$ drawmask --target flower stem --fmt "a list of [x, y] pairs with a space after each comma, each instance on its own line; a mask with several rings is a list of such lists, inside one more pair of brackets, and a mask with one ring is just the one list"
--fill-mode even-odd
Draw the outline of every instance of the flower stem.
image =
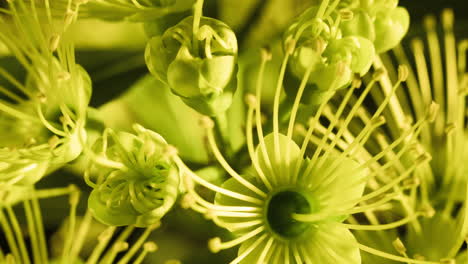
[[200, 22], [202, 15], [203, 4], [204, 0], [197, 0], [194, 6], [193, 29], [192, 27], [193, 33], [193, 41], [192, 39], [193, 50], [196, 55], [198, 55], [198, 48], [199, 50], [198, 43], [198, 33], [200, 25]]
[[214, 117], [216, 125], [218, 135], [219, 135], [222, 141], [222, 143], [223, 149], [226, 155], [229, 156], [232, 154], [231, 151], [232, 150], [229, 137], [229, 128], [226, 111], [224, 112], [219, 114]]

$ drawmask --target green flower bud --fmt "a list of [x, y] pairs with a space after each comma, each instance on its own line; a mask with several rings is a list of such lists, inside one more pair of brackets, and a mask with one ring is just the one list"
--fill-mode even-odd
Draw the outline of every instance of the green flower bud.
[[398, 7], [390, 11], [386, 10], [381, 11], [377, 14], [376, 19], [374, 23], [375, 27], [375, 32], [376, 36], [374, 44], [377, 52], [381, 53], [393, 48], [401, 41], [407, 32], [409, 28], [410, 17], [408, 11], [402, 7]]
[[339, 12], [334, 11], [326, 18], [318, 18], [319, 7], [312, 7], [303, 13], [296, 22], [291, 25], [287, 31], [284, 43], [286, 52], [292, 54], [289, 63], [289, 69], [294, 78], [286, 77], [286, 90], [291, 89], [290, 94], [295, 96], [301, 80], [309, 73], [307, 82], [310, 87], [305, 89], [303, 102], [309, 103], [314, 102], [318, 103], [332, 92], [348, 85], [352, 79], [353, 73], [363, 75], [368, 72], [375, 54], [375, 50], [372, 42], [364, 37], [359, 36], [362, 34], [368, 37], [373, 34], [373, 23], [364, 11], [360, 17], [354, 17], [345, 28], [345, 36], [337, 25], [340, 20]]
[[360, 10], [354, 10], [353, 13], [353, 18], [350, 20], [341, 22], [340, 28], [344, 36], [360, 36], [365, 38], [373, 42], [375, 39], [375, 34], [374, 23], [372, 19], [368, 13], [364, 11]]
[[168, 29], [163, 35], [151, 38], [146, 48], [145, 57], [147, 65], [151, 73], [162, 81], [168, 84], [173, 93], [181, 97], [185, 103], [201, 113], [208, 115], [215, 115], [226, 110], [230, 106], [236, 87], [237, 59], [237, 41], [235, 35], [229, 27], [220, 21], [205, 17], [201, 18], [199, 31], [195, 39], [196, 43], [191, 42], [194, 38], [192, 30], [193, 17], [188, 17], [175, 26]]
[[173, 205], [178, 195], [179, 177], [179, 172], [172, 160], [173, 152], [164, 139], [159, 134], [135, 125], [138, 135], [122, 132], [109, 132], [110, 136], [109, 141], [105, 136], [94, 145], [94, 149], [103, 151], [104, 158], [96, 158], [92, 164], [91, 170], [98, 173], [97, 182], [92, 187], [94, 188], [89, 197], [88, 205], [95, 218], [104, 223], [113, 226], [134, 225], [142, 227], [152, 225], [165, 215]]
[[361, 37], [353, 36], [354, 37], [349, 36], [332, 42], [330, 44], [327, 48], [324, 53], [325, 56], [332, 61], [346, 61], [349, 65], [351, 69], [354, 73], [358, 73], [362, 75], [366, 74], [370, 68], [375, 54], [374, 46], [371, 41], [365, 38]]

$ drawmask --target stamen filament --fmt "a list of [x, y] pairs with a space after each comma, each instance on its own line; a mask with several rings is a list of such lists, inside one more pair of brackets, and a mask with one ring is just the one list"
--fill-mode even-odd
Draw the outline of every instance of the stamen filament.
[[253, 136], [252, 132], [253, 128], [253, 117], [255, 105], [248, 104], [247, 124], [246, 127], [246, 138], [249, 155], [252, 162], [253, 166], [259, 177], [268, 190], [268, 191], [272, 191], [272, 186], [268, 179], [266, 178], [265, 174], [260, 167], [258, 161], [257, 157], [255, 154], [255, 148], [253, 142]]
[[359, 225], [340, 223], [339, 224], [346, 228], [354, 230], [372, 230], [376, 231], [392, 229], [406, 224], [416, 219], [420, 216], [424, 215], [423, 213], [419, 212], [416, 213], [416, 214], [408, 216], [402, 219], [388, 224], [374, 225]]
[[218, 252], [221, 250], [227, 249], [233, 247], [242, 243], [246, 241], [259, 234], [265, 230], [265, 226], [261, 226], [253, 230], [248, 233], [244, 234], [239, 237], [227, 242], [223, 242], [218, 238], [214, 238], [209, 241], [209, 246], [210, 250], [214, 253]]
[[143, 244], [148, 237], [154, 229], [155, 229], [161, 224], [159, 223], [146, 228], [145, 230], [141, 236], [139, 237], [137, 241], [133, 243], [132, 247], [126, 253], [117, 264], [125, 264], [129, 262], [131, 258], [135, 255], [137, 251]]
[[359, 243], [357, 243], [357, 245], [360, 249], [361, 250], [371, 254], [377, 256], [391, 260], [392, 260], [400, 262], [404, 262], [414, 264], [440, 264], [440, 262], [436, 262], [420, 260], [412, 259], [404, 257], [394, 255], [372, 248], [371, 248]]
[[256, 118], [255, 116], [256, 122], [256, 127], [259, 143], [260, 150], [262, 154], [265, 163], [269, 171], [269, 173], [273, 185], [277, 182], [277, 172], [273, 170], [270, 157], [266, 149], [266, 145], [264, 141], [264, 136], [262, 124], [261, 111], [261, 102], [263, 83], [263, 77], [266, 64], [267, 61], [271, 60], [271, 53], [264, 48], [261, 53], [261, 62], [258, 76], [256, 84]]
[[243, 260], [246, 257], [255, 249], [258, 247], [261, 242], [266, 239], [267, 235], [265, 234], [264, 234], [260, 237], [253, 243], [241, 254], [232, 261], [231, 260], [230, 264], [237, 264]]
[[191, 178], [192, 179], [199, 184], [204, 186], [214, 191], [225, 195], [236, 199], [248, 202], [255, 204], [261, 205], [264, 203], [263, 201], [253, 197], [246, 195], [241, 194], [222, 188], [210, 183], [197, 175], [187, 167], [179, 157], [174, 157], [174, 160], [176, 164], [188, 174]]
[[213, 130], [214, 129], [211, 128], [207, 129], [207, 135], [209, 144], [213, 153], [218, 161], [221, 165], [229, 174], [230, 175], [241, 184], [253, 192], [264, 198], [268, 196], [264, 193], [264, 192], [254, 185], [246, 180], [241, 176], [229, 165], [220, 152], [218, 148], [214, 138]]

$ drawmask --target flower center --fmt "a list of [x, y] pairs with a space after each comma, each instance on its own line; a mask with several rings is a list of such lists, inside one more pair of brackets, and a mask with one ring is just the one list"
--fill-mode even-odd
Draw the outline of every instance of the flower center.
[[272, 196], [267, 205], [267, 221], [272, 231], [281, 237], [289, 239], [296, 238], [300, 236], [309, 229], [311, 223], [305, 223], [294, 220], [291, 215], [294, 213], [299, 213], [304, 214], [311, 213], [312, 209], [313, 209], [309, 200], [301, 193], [294, 191], [282, 191]]

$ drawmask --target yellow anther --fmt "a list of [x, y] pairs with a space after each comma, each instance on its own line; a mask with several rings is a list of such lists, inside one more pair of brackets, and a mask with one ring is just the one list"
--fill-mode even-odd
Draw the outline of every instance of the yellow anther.
[[398, 79], [402, 82], [406, 81], [409, 75], [409, 70], [407, 66], [405, 65], [400, 65], [398, 68]]
[[57, 50], [60, 40], [60, 35], [54, 35], [50, 38], [49, 43], [49, 48], [52, 52], [53, 51]]
[[291, 37], [289, 38], [285, 41], [285, 52], [290, 55], [294, 52], [296, 45], [296, 41], [292, 38]]
[[452, 9], [448, 8], [447, 8], [442, 11], [442, 21], [443, 27], [445, 31], [450, 31], [453, 29], [454, 19], [454, 14]]
[[377, 81], [378, 80], [379, 80], [385, 75], [386, 71], [382, 68], [378, 69], [373, 73], [372, 78]]
[[257, 102], [257, 99], [255, 95], [249, 93], [245, 95], [245, 101], [248, 106], [254, 108]]
[[214, 123], [212, 119], [207, 116], [204, 116], [200, 118], [199, 123], [202, 127], [208, 129], [212, 129], [214, 127]]
[[216, 237], [209, 240], [208, 245], [209, 250], [213, 253], [218, 253], [221, 249], [221, 245], [222, 243], [220, 238], [218, 237]]
[[144, 243], [143, 247], [145, 251], [150, 252], [155, 252], [158, 248], [157, 244], [154, 242], [150, 241], [145, 243]]
[[261, 49], [261, 57], [263, 61], [270, 61], [272, 59], [272, 55], [271, 51], [269, 47], [265, 47]]
[[428, 118], [429, 122], [434, 122], [438, 113], [440, 107], [438, 103], [432, 102], [430, 106], [429, 105]]
[[406, 248], [403, 243], [400, 239], [401, 238], [396, 238], [392, 243], [393, 247], [397, 250], [396, 251], [403, 255], [407, 254], [406, 253]]
[[348, 21], [353, 19], [354, 18], [354, 14], [351, 10], [347, 9], [341, 9], [339, 12], [340, 16], [343, 21]]

